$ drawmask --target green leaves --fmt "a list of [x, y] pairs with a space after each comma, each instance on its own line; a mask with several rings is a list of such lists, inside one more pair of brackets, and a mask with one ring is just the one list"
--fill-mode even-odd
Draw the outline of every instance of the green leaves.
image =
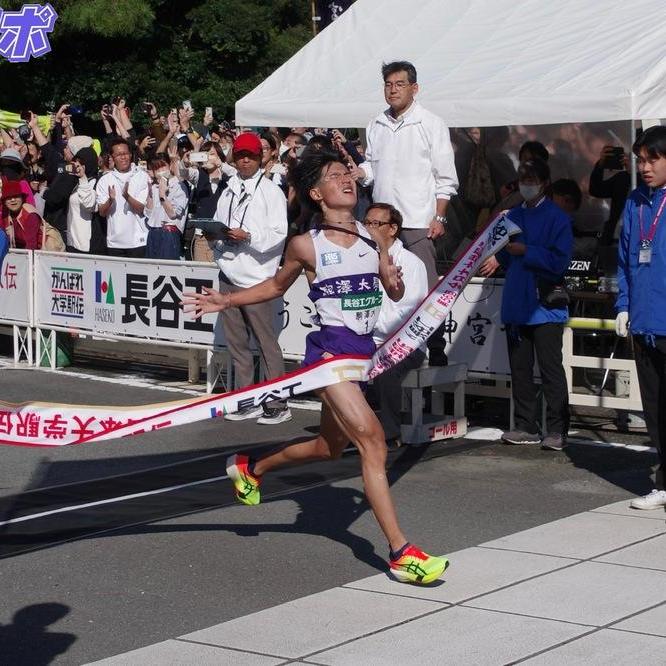
[[[86, 120], [90, 123], [88, 131], [99, 131], [99, 108], [114, 95], [124, 95], [131, 106], [137, 107], [143, 99], [153, 101], [163, 112], [187, 99], [192, 99], [198, 118], [206, 106], [213, 106], [218, 117], [232, 119], [234, 103], [270, 74], [311, 38], [309, 0], [64, 0], [52, 3], [60, 16], [51, 39], [52, 53], [28, 63], [12, 64], [0, 58], [0, 108], [14, 111], [29, 107], [42, 112], [68, 101], [86, 109], [86, 118], [77, 120], [77, 128], [86, 128]], [[2, 6], [8, 9], [22, 6], [21, 0], [4, 0]]]

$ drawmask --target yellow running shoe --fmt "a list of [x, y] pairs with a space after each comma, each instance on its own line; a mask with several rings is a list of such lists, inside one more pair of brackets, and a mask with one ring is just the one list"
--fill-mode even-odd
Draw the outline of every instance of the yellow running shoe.
[[428, 555], [412, 544], [409, 544], [398, 558], [389, 560], [391, 574], [399, 581], [403, 582], [421, 584], [426, 585], [433, 582], [439, 578], [449, 566], [449, 561], [444, 557], [439, 557]]
[[260, 492], [259, 487], [261, 482], [260, 478], [250, 473], [248, 469], [249, 459], [246, 455], [235, 454], [227, 459], [226, 470], [227, 474], [234, 484], [236, 498], [242, 503], [248, 505], [258, 505], [260, 502]]

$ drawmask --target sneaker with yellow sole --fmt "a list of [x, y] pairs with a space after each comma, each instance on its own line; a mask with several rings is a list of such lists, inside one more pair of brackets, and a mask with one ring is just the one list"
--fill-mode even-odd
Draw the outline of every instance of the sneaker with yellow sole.
[[242, 503], [248, 505], [258, 505], [260, 502], [260, 485], [261, 481], [260, 477], [254, 475], [248, 470], [250, 459], [246, 455], [236, 454], [231, 456], [227, 459], [226, 470], [227, 474], [234, 484], [236, 498]]
[[444, 557], [438, 557], [429, 555], [410, 543], [407, 548], [404, 549], [399, 557], [389, 560], [389, 564], [391, 573], [398, 581], [426, 585], [433, 582], [439, 578], [449, 566], [449, 561]]

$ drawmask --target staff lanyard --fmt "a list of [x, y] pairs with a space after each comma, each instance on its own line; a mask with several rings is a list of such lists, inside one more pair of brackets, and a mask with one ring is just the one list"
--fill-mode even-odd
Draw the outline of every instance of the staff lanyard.
[[[232, 191], [231, 198], [229, 204], [227, 227], [231, 227], [231, 218], [232, 214], [233, 204], [236, 194]], [[233, 212], [235, 213], [250, 195], [250, 194], [247, 190], [239, 200], [238, 204]], [[249, 201], [243, 212], [240, 223], [238, 228], [242, 229], [247, 211], [249, 207]], [[254, 192], [255, 195], [257, 191], [264, 174], [262, 173], [258, 179]]]
[[654, 238], [659, 220], [666, 205], [666, 191], [662, 198], [662, 200], [657, 212], [653, 219], [647, 234], [644, 234], [643, 223], [643, 206], [640, 207], [639, 214], [639, 222], [640, 238], [641, 244], [645, 244], [650, 245]]

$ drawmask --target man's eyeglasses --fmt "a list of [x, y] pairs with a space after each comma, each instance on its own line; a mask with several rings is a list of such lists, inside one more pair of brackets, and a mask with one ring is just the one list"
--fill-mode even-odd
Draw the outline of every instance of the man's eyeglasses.
[[390, 222], [386, 222], [375, 220], [365, 220], [363, 221], [362, 222], [363, 226], [368, 227], [378, 228], [383, 226], [393, 224], [389, 221]]
[[393, 89], [402, 90], [413, 84], [403, 81], [399, 81], [395, 82], [385, 82], [384, 85], [385, 90], [389, 90]]

